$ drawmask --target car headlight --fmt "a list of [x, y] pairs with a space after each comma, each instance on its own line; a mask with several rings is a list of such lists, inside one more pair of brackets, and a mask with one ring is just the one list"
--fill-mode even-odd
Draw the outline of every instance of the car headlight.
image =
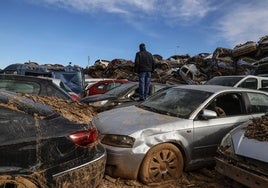
[[107, 100], [101, 100], [103, 101], [98, 101], [90, 103], [88, 104], [95, 107], [100, 107], [104, 105], [109, 101]]
[[230, 133], [229, 133], [225, 135], [222, 140], [220, 145], [219, 150], [221, 153], [234, 153], [234, 149], [232, 139], [232, 137]]
[[116, 135], [108, 134], [106, 135], [102, 135], [101, 143], [112, 146], [120, 147], [131, 148], [133, 145], [135, 141], [136, 140], [132, 137], [123, 135]]

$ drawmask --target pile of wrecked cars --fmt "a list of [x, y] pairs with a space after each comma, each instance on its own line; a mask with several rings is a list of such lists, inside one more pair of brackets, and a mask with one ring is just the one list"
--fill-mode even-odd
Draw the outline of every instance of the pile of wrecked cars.
[[[201, 53], [193, 56], [187, 55], [173, 55], [166, 59], [164, 59], [160, 54], [153, 54], [156, 64], [156, 68], [152, 76], [152, 81], [171, 84], [201, 84], [216, 76], [237, 75], [262, 75], [268, 73], [268, 35], [260, 38], [258, 42], [251, 41], [241, 44], [236, 45], [233, 49], [221, 47], [216, 48], [213, 53]], [[127, 79], [133, 81], [138, 81], [138, 76], [134, 71], [134, 61], [116, 58], [110, 61], [105, 60], [105, 62], [97, 60], [93, 66], [86, 67], [84, 71], [85, 74], [93, 78], [104, 78]]]

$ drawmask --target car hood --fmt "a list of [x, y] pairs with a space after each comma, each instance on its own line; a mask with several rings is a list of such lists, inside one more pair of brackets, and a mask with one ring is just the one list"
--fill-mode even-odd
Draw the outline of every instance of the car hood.
[[244, 134], [245, 130], [243, 128], [249, 124], [244, 124], [240, 126], [232, 131], [231, 134], [235, 152], [238, 155], [254, 159], [262, 161], [268, 163], [268, 152], [264, 152], [264, 151], [268, 151], [268, 142], [266, 141], [259, 141], [255, 139], [250, 139], [244, 136]]
[[146, 135], [152, 134], [156, 134], [158, 132], [162, 133], [180, 129], [183, 129], [191, 127], [192, 128], [192, 120], [183, 119], [166, 115], [156, 113], [142, 109], [133, 105], [131, 106], [114, 109], [100, 113], [93, 120], [94, 125], [96, 125], [101, 134], [109, 134], [130, 135], [134, 137], [136, 132], [137, 136], [141, 134], [141, 133], [146, 131]]
[[116, 99], [116, 97], [112, 95], [106, 94], [97, 94], [99, 95], [94, 95], [86, 97], [80, 100], [82, 101], [80, 102], [87, 103], [99, 101], [106, 100]]

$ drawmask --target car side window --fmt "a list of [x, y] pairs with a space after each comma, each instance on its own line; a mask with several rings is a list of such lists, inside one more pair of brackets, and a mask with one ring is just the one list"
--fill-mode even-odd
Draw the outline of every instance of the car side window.
[[249, 93], [247, 94], [249, 102], [248, 111], [250, 113], [266, 113], [268, 110], [268, 96], [263, 94], [255, 93]]
[[121, 83], [115, 82], [108, 84], [107, 89], [108, 90], [112, 89], [113, 88], [117, 87], [121, 85]]
[[242, 95], [239, 93], [227, 93], [229, 94], [224, 94], [217, 97], [208, 105], [206, 109], [212, 110], [216, 112], [218, 118], [221, 117], [225, 117], [232, 116], [241, 115], [245, 114], [245, 112], [242, 100]]
[[264, 87], [268, 87], [268, 80], [261, 80], [261, 87], [263, 88]]
[[257, 86], [258, 82], [256, 78], [249, 78], [245, 80], [237, 87], [239, 87], [253, 89], [257, 89], [258, 87]]
[[97, 86], [97, 90], [103, 90], [107, 85], [107, 83], [102, 83], [104, 84], [99, 84], [101, 85]]
[[1, 80], [0, 83], [0, 89], [6, 90], [7, 91], [23, 93], [34, 94], [39, 94], [40, 90], [40, 85], [38, 83], [34, 82], [25, 81], [13, 80]]
[[48, 87], [47, 85], [47, 95], [50, 96], [54, 96], [59, 98], [68, 99], [70, 99], [66, 96], [69, 94], [65, 95], [61, 92], [60, 91], [60, 90], [56, 88], [49, 85]]

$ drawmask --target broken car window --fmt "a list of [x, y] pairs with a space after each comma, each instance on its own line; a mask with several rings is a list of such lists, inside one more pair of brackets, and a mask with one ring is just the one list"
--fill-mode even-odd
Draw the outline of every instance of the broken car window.
[[143, 107], [153, 109], [159, 112], [160, 113], [162, 113], [182, 118], [189, 118], [190, 114], [203, 102], [212, 94], [210, 92], [200, 91], [188, 89], [176, 88], [169, 88], [171, 89], [164, 90], [153, 96], [142, 103], [141, 107]]

